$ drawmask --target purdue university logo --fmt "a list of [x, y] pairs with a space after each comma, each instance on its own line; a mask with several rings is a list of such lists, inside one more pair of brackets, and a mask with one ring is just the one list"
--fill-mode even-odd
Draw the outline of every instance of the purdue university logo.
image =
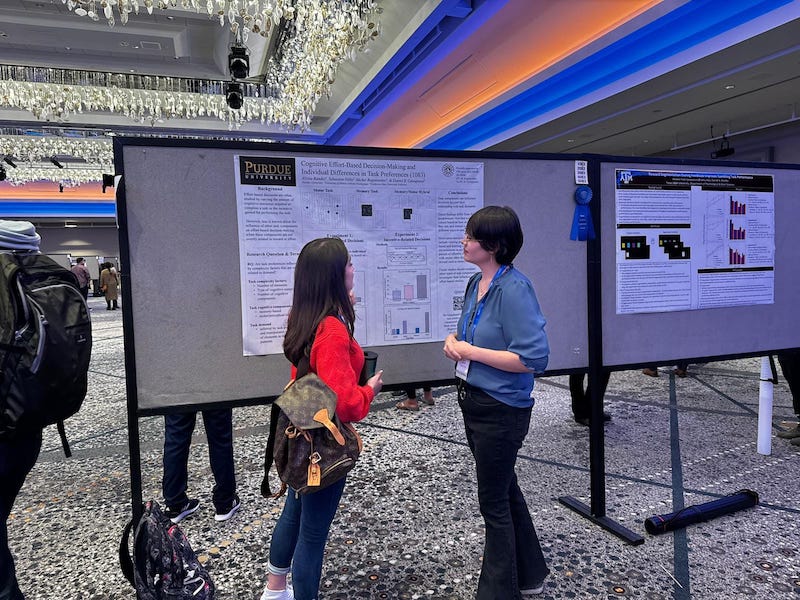
[[240, 173], [240, 184], [245, 185], [269, 185], [296, 186], [295, 158], [261, 157], [239, 157]]

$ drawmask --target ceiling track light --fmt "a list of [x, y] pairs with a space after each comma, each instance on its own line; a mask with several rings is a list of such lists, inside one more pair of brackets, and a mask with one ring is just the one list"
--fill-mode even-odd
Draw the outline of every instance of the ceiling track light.
[[234, 79], [244, 79], [248, 77], [250, 68], [249, 61], [248, 51], [247, 47], [239, 45], [235, 45], [230, 48], [230, 52], [228, 56], [228, 61], [230, 75]]
[[225, 84], [225, 96], [227, 105], [232, 109], [237, 110], [242, 108], [244, 102], [244, 98], [242, 86], [240, 83], [230, 82]]
[[715, 145], [715, 150], [711, 152], [711, 158], [713, 159], [724, 158], [732, 155], [735, 153], [735, 149], [730, 146], [730, 142], [725, 134], [722, 135], [720, 145], [717, 149]]
[[106, 189], [109, 187], [114, 187], [114, 175], [112, 174], [102, 173], [102, 193], [106, 194]]

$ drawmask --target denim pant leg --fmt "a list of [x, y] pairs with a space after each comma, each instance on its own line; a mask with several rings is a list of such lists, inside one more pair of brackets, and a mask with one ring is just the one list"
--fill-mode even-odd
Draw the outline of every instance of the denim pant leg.
[[13, 558], [8, 545], [7, 519], [11, 512], [15, 499], [21, 488], [27, 475], [35, 464], [39, 454], [42, 440], [41, 431], [25, 435], [16, 440], [7, 442], [0, 442], [0, 600], [25, 600], [18, 586]]
[[188, 500], [187, 492], [188, 480], [188, 459], [191, 441], [196, 421], [196, 412], [165, 415], [165, 439], [164, 443], [162, 493], [167, 507], [182, 507]]
[[331, 524], [335, 515], [345, 486], [346, 478], [320, 491], [297, 497], [293, 491], [289, 488], [283, 512], [274, 530], [270, 550], [270, 564], [276, 572], [283, 570], [291, 564], [295, 600], [313, 600], [317, 598], [321, 576], [324, 550]]
[[784, 351], [777, 354], [778, 361], [793, 398], [793, 408], [796, 415], [800, 416], [800, 351]]
[[213, 502], [218, 512], [220, 511], [227, 512], [230, 508], [236, 491], [233, 443], [232, 409], [224, 409], [203, 410], [202, 415], [208, 443], [210, 465], [214, 476], [215, 482], [212, 493]]
[[525, 499], [518, 485], [516, 474], [514, 474], [510, 491], [510, 507], [515, 536], [515, 545], [518, 585], [521, 590], [534, 588], [541, 584], [549, 572], [531, 516]]
[[526, 504], [517, 484], [514, 468], [518, 451], [528, 431], [531, 410], [510, 407], [478, 391], [467, 390], [459, 396], [468, 443], [475, 459], [480, 509], [485, 521], [486, 533], [483, 563], [476, 600], [520, 600], [520, 587], [535, 586], [544, 579], [548, 572]]

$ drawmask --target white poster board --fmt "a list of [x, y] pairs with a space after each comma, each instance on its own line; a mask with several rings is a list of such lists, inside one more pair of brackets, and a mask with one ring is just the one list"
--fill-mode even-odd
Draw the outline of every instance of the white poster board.
[[773, 176], [761, 174], [617, 169], [615, 173], [617, 314], [677, 311], [774, 303], [775, 205]]
[[274, 157], [235, 155], [234, 162], [239, 236], [243, 351], [244, 356], [280, 354], [292, 297], [294, 266], [303, 244], [320, 237], [340, 237], [346, 244], [356, 271], [355, 286], [357, 322], [355, 336], [364, 346], [420, 343], [442, 340], [455, 329], [465, 282], [476, 268], [463, 260], [460, 241], [468, 217], [483, 205], [484, 169], [483, 162], [423, 161], [360, 157]]

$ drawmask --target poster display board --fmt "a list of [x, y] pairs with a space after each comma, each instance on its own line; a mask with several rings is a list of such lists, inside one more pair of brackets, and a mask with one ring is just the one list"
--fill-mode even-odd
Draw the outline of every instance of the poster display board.
[[674, 311], [774, 303], [774, 176], [766, 174], [655, 170], [617, 169], [615, 173], [615, 205], [617, 314]]
[[800, 335], [800, 326], [793, 316], [800, 301], [800, 277], [796, 276], [800, 249], [791, 239], [794, 225], [800, 218], [800, 205], [795, 191], [800, 183], [800, 171], [791, 168], [721, 165], [647, 163], [641, 162], [604, 162], [601, 167], [602, 209], [602, 296], [603, 364], [610, 366], [664, 362], [677, 359], [754, 353], [797, 346]]
[[[119, 138], [115, 140], [115, 169], [124, 176], [117, 196], [125, 293], [131, 294], [123, 306], [126, 323], [126, 370], [134, 382], [137, 413], [154, 414], [178, 407], [224, 402], [257, 403], [278, 395], [288, 381], [289, 366], [280, 349], [290, 299], [294, 262], [303, 243], [325, 234], [343, 237], [356, 267], [357, 339], [376, 353], [387, 384], [454, 381], [454, 364], [443, 356], [442, 339], [456, 324], [467, 279], [476, 267], [464, 262], [461, 241], [468, 216], [480, 205], [510, 205], [519, 215], [526, 241], [514, 264], [533, 282], [546, 322], [551, 349], [550, 372], [588, 367], [586, 243], [569, 240], [574, 211], [575, 161], [570, 157], [383, 150], [228, 142]], [[272, 165], [272, 175], [288, 175], [278, 165], [295, 165], [295, 186], [276, 185], [277, 179], [243, 184], [243, 161]]]

